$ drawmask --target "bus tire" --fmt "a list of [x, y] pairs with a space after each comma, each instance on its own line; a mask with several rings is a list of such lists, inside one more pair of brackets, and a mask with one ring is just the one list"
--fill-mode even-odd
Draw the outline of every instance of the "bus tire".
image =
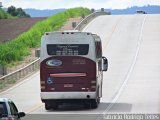
[[51, 109], [51, 105], [47, 102], [45, 102], [45, 108], [46, 110], [50, 110]]
[[86, 109], [90, 109], [91, 107], [91, 102], [90, 101], [86, 101], [84, 104], [84, 108]]
[[52, 108], [55, 110], [59, 109], [58, 108], [58, 104], [52, 104]]
[[93, 99], [92, 101], [91, 99], [91, 107], [92, 109], [96, 109], [98, 107], [98, 103], [97, 99]]
[[99, 105], [100, 103], [100, 97], [98, 97], [97, 102]]
[[84, 106], [85, 109], [90, 109], [90, 105], [87, 103], [85, 103]]
[[98, 86], [97, 97], [97, 99], [96, 100], [98, 104], [100, 103], [100, 99], [99, 92], [100, 91]]

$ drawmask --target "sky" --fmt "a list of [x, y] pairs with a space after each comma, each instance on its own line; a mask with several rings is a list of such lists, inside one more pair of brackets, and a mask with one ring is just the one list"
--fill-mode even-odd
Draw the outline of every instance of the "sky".
[[8, 7], [12, 5], [16, 7], [20, 7], [24, 9], [25, 8], [29, 8], [42, 9], [40, 10], [47, 9], [54, 9], [65, 8], [82, 7], [86, 7], [92, 9], [90, 8], [98, 9], [102, 8], [115, 9], [123, 9], [134, 6], [138, 6], [153, 5], [160, 5], [160, 0], [0, 0], [0, 2], [2, 2], [3, 7]]

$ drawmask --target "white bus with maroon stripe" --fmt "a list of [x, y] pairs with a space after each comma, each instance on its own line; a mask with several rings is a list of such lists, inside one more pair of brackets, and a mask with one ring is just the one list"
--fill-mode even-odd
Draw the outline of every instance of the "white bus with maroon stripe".
[[41, 43], [41, 48], [40, 61], [41, 59], [40, 68], [41, 98], [45, 105], [46, 110], [52, 109], [56, 109], [59, 104], [66, 102], [83, 102], [86, 108], [97, 108], [98, 105], [102, 96], [102, 87], [103, 71], [107, 71], [108, 63], [107, 59], [104, 57], [102, 57], [102, 47], [100, 37], [96, 35], [91, 33], [82, 32], [78, 32], [72, 31], [74, 32], [48, 32], [43, 35]]

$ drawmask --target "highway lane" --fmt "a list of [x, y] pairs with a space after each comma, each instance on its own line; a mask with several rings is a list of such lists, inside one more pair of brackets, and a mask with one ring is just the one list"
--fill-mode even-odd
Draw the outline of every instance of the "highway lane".
[[[104, 26], [109, 27], [112, 20], [114, 21], [113, 18], [119, 17], [119, 19], [117, 18], [117, 22], [115, 23], [115, 27], [113, 31], [109, 31], [107, 37], [107, 32], [105, 37], [111, 39], [102, 39], [104, 45], [103, 47], [104, 51], [104, 55], [108, 56], [109, 62], [109, 71], [106, 73], [104, 73], [104, 77], [103, 96], [102, 101], [107, 101], [112, 103], [107, 107], [105, 112], [117, 112], [140, 113], [159, 113], [160, 111], [160, 65], [159, 61], [160, 57], [160, 23], [158, 22], [160, 19], [160, 15], [130, 15], [128, 16], [114, 16], [110, 19], [109, 16], [102, 16], [102, 19], [100, 17], [90, 23], [84, 31], [93, 31], [97, 34], [104, 37], [104, 33], [101, 34], [100, 31], [105, 31], [107, 28], [101, 26], [105, 25]], [[104, 18], [106, 25], [98, 24]], [[94, 29], [94, 28], [101, 28], [99, 32]], [[96, 22], [97, 24], [93, 23]], [[104, 44], [107, 43], [107, 45]]]
[[[160, 25], [159, 21], [160, 19], [160, 15], [148, 15], [146, 18], [143, 29], [141, 37], [141, 43], [139, 51], [135, 65], [132, 73], [122, 95], [119, 98], [117, 102], [122, 102], [132, 103], [132, 108], [131, 112], [138, 113], [160, 113], [160, 61]], [[112, 110], [117, 109], [115, 105]]]
[[[107, 73], [104, 73], [104, 80], [103, 91], [104, 95], [103, 100], [108, 100], [108, 102], [113, 100], [125, 80], [125, 78], [128, 74], [128, 70], [129, 71], [134, 60], [137, 49], [137, 46], [139, 38], [143, 20], [145, 16], [130, 15], [128, 16], [112, 16], [114, 17], [107, 16], [103, 16], [106, 22], [106, 27], [100, 27], [102, 32], [103, 31], [107, 31], [105, 35], [106, 39], [102, 39], [103, 43], [103, 55], [107, 57], [109, 61], [109, 69]], [[88, 30], [87, 29], [84, 31], [89, 31], [95, 28], [99, 28], [99, 26], [94, 26], [95, 23], [93, 23], [93, 28], [91, 23]], [[111, 24], [112, 21], [116, 21], [114, 19], [117, 21], [113, 24], [112, 29], [114, 30], [109, 31], [108, 28]], [[100, 23], [101, 19], [97, 19], [96, 23]], [[96, 32], [94, 33], [100, 35], [98, 36], [103, 36], [104, 32], [102, 35]], [[115, 87], [110, 87], [110, 86], [114, 86]]]
[[103, 55], [107, 57], [109, 61], [109, 68], [108, 72], [104, 73], [103, 90], [103, 96], [101, 100], [101, 103], [97, 109], [91, 110], [84, 110], [81, 105], [67, 105], [61, 106], [60, 110], [54, 111], [46, 111], [43, 104], [41, 103], [39, 95], [39, 72], [25, 80], [19, 85], [15, 87], [0, 95], [0, 97], [8, 97], [14, 100], [20, 110], [27, 111], [25, 112], [36, 114], [80, 114], [78, 113], [85, 114], [96, 113], [96, 114], [108, 112], [143, 113], [155, 113], [160, 112], [160, 61], [160, 21], [160, 15], [138, 15], [134, 14], [136, 15], [102, 16], [98, 17], [95, 19], [84, 28], [84, 31], [91, 32], [97, 34], [101, 37], [103, 46]]
[[13, 100], [17, 106], [20, 112], [21, 111], [26, 111], [24, 112], [30, 111], [36, 107], [38, 105], [42, 104], [40, 100], [40, 85], [39, 76], [39, 72], [36, 72], [36, 73], [27, 78], [21, 82], [17, 84], [9, 89], [1, 93], [0, 92], [0, 97], [4, 97], [9, 98]]

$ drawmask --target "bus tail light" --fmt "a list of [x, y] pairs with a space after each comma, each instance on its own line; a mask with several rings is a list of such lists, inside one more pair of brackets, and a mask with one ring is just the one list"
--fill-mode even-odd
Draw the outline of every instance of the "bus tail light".
[[91, 89], [95, 89], [97, 87], [95, 86], [91, 86]]
[[45, 86], [41, 86], [41, 90], [44, 90], [45, 88]]
[[96, 81], [92, 80], [94, 81], [91, 81], [92, 84], [96, 83]]
[[41, 85], [45, 84], [45, 81], [40, 81]]
[[83, 90], [88, 90], [89, 91], [91, 89], [87, 88], [80, 88]]
[[52, 91], [53, 91], [56, 89], [54, 88], [49, 89]]
[[70, 88], [74, 86], [73, 84], [64, 84], [65, 89], [66, 88]]

